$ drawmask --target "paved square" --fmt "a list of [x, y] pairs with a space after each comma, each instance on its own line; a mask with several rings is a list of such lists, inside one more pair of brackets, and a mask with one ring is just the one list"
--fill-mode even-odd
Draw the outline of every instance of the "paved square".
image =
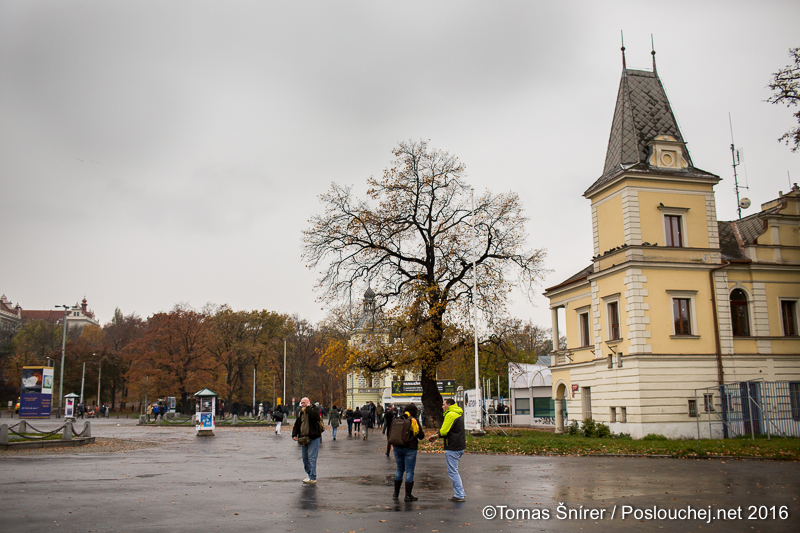
[[[95, 420], [92, 435], [157, 443], [157, 446], [112, 453], [75, 453], [28, 455], [0, 453], [0, 495], [2, 532], [61, 531], [298, 531], [302, 532], [401, 531], [447, 532], [452, 531], [653, 531], [800, 532], [800, 464], [785, 462], [466, 455], [460, 465], [467, 493], [466, 503], [448, 503], [452, 490], [442, 454], [419, 454], [415, 478], [416, 503], [391, 500], [394, 461], [383, 454], [385, 440], [373, 432], [368, 442], [346, 438], [346, 426], [335, 443], [327, 430], [320, 450], [317, 486], [304, 486], [300, 452], [286, 425], [282, 437], [264, 428], [218, 428], [214, 438], [196, 438], [193, 428], [137, 427], [134, 420], [111, 419]], [[654, 519], [632, 516], [656, 508], [663, 512], [732, 510], [728, 520]], [[573, 517], [559, 518], [559, 503], [571, 509]], [[61, 425], [56, 420], [34, 423], [45, 427]], [[789, 512], [786, 520], [779, 517], [781, 506]], [[630, 512], [622, 521], [623, 506]]]

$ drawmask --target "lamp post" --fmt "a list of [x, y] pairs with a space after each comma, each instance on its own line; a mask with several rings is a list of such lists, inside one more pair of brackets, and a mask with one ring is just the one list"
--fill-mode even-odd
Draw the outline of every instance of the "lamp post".
[[62, 412], [63, 390], [64, 367], [65, 359], [65, 350], [66, 336], [68, 305], [58, 305], [54, 307], [63, 307], [64, 309], [63, 331], [62, 336], [62, 346], [61, 363], [60, 378], [59, 409], [57, 418], [61, 418]]
[[474, 327], [474, 357], [475, 385], [477, 390], [478, 412], [478, 430], [472, 433], [478, 435], [483, 435], [483, 401], [479, 376], [479, 360], [478, 337], [478, 324], [476, 300], [477, 296], [476, 292], [477, 286], [477, 274], [475, 256], [475, 249], [476, 251], [475, 241], [477, 230], [477, 225], [475, 219], [474, 196], [474, 190], [471, 190], [472, 223], [473, 227], [472, 242], [472, 248], [473, 258], [472, 265], [473, 275], [472, 300]]

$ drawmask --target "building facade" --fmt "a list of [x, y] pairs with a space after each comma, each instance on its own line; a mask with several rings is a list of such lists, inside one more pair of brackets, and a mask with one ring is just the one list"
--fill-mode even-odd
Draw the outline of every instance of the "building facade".
[[[583, 194], [591, 203], [593, 246], [592, 263], [569, 279], [546, 290], [553, 319], [553, 339], [557, 339], [560, 313], [566, 328], [567, 348], [553, 352], [552, 384], [557, 430], [566, 422], [592, 418], [610, 425], [611, 430], [638, 438], [653, 433], [674, 437], [720, 437], [735, 429], [725, 417], [736, 401], [750, 414], [763, 406], [744, 402], [761, 393], [744, 385], [742, 398], [733, 398], [731, 385], [752, 382], [785, 384], [788, 395], [758, 422], [763, 432], [773, 428], [765, 419], [772, 415], [800, 421], [800, 338], [798, 334], [798, 301], [800, 297], [800, 191], [798, 187], [761, 206], [761, 211], [737, 221], [717, 221], [714, 188], [721, 178], [694, 166], [655, 67], [655, 52], [652, 72], [633, 70], [623, 68], [603, 173]], [[563, 418], [561, 407], [565, 401], [570, 416]]]
[[[14, 304], [3, 294], [0, 298], [0, 331], [14, 333], [26, 320], [43, 320], [54, 324], [63, 322], [64, 317], [64, 309], [42, 310], [25, 310], [18, 304]], [[68, 328], [82, 328], [87, 325], [101, 325], [95, 318], [93, 311], [89, 310], [87, 301], [85, 297], [81, 302], [74, 305], [67, 310], [67, 322]]]

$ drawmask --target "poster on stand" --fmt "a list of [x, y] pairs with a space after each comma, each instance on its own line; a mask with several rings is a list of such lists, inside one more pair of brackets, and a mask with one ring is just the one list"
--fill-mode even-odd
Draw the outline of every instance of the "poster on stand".
[[466, 431], [478, 430], [481, 429], [480, 420], [480, 398], [479, 391], [476, 389], [464, 390], [464, 415], [464, 423]]

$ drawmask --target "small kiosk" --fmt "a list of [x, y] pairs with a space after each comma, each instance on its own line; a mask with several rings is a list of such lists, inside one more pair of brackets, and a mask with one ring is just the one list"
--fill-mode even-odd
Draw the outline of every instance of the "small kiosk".
[[215, 419], [216, 397], [219, 395], [205, 388], [195, 394], [196, 404], [196, 436], [214, 436], [213, 430], [215, 429]]
[[65, 419], [76, 419], [75, 407], [76, 401], [80, 399], [80, 396], [74, 393], [70, 393], [64, 396], [65, 401], [64, 414]]

